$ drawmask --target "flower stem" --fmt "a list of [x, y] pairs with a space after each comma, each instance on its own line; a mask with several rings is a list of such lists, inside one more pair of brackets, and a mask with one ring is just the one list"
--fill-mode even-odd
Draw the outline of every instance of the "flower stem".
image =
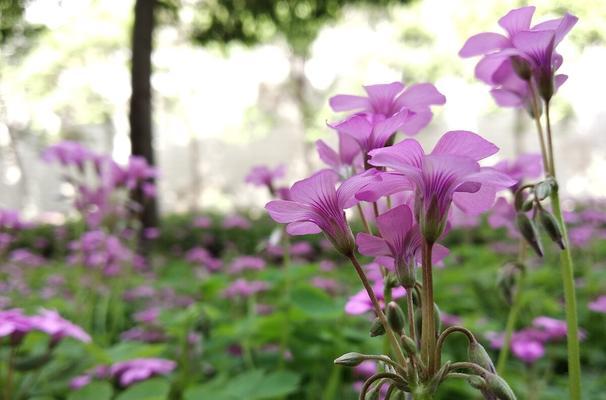
[[[574, 279], [574, 269], [567, 229], [563, 216], [560, 203], [559, 191], [556, 186], [552, 191], [550, 196], [553, 213], [562, 231], [563, 242], [565, 247], [560, 254], [560, 262], [564, 293], [567, 327], [568, 366], [569, 386], [570, 400], [581, 400], [581, 379], [580, 354], [576, 297]], [[555, 171], [555, 161], [553, 158], [552, 135], [551, 124], [549, 116], [549, 102], [545, 102], [549, 152], [552, 158], [549, 171], [552, 177], [556, 180]]]
[[536, 91], [534, 87], [531, 82], [528, 82], [529, 87], [532, 111], [539, 140], [545, 174], [549, 176], [550, 170], [550, 160], [549, 160], [546, 148], [543, 130], [541, 125], [539, 111], [540, 113], [539, 106]]
[[365, 229], [368, 234], [372, 235], [373, 233], [364, 214], [362, 207], [360, 203], [358, 203], [357, 206], [358, 212], [359, 214]]
[[373, 305], [373, 307], [384, 328], [391, 343], [393, 350], [396, 354], [398, 361], [402, 366], [406, 366], [406, 361], [398, 339], [391, 328], [369, 282], [359, 262], [354, 254], [348, 256], [357, 273]]
[[[509, 310], [503, 342], [503, 345], [499, 353], [496, 369], [499, 375], [503, 375], [509, 355], [510, 345], [511, 347], [511, 341], [519, 313], [522, 306], [522, 293], [524, 289], [525, 277], [524, 271], [520, 276], [513, 301]], [[524, 240], [520, 238], [518, 253], [518, 262], [523, 263], [525, 258], [526, 250], [526, 244]]]
[[406, 289], [407, 307], [407, 315], [409, 326], [409, 330], [411, 339], [416, 343], [415, 319], [414, 313], [413, 290], [413, 289]]
[[435, 356], [436, 338], [436, 331], [434, 315], [433, 281], [432, 272], [432, 253], [433, 243], [429, 243], [428, 241], [424, 241], [423, 245], [422, 262], [422, 275], [423, 279], [422, 302], [422, 321], [421, 344], [421, 356], [427, 367], [427, 376], [430, 377], [436, 372]]

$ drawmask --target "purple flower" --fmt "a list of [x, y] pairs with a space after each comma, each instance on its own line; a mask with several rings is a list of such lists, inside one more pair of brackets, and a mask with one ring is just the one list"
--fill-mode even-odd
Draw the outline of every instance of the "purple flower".
[[258, 186], [266, 186], [270, 191], [273, 194], [275, 190], [275, 180], [281, 178], [285, 175], [286, 168], [285, 165], [280, 165], [273, 169], [263, 165], [258, 166], [254, 166], [249, 173], [245, 178], [245, 182]]
[[43, 309], [38, 313], [40, 314], [29, 317], [31, 325], [35, 329], [43, 332], [51, 336], [52, 343], [56, 343], [66, 337], [70, 337], [85, 343], [89, 343], [91, 338], [82, 328], [63, 318], [55, 310], [49, 310]]
[[434, 242], [441, 236], [445, 228], [450, 207], [452, 202], [466, 214], [477, 215], [489, 209], [494, 202], [496, 190], [516, 184], [510, 177], [490, 167], [480, 167], [478, 161], [496, 153], [499, 148], [476, 134], [466, 131], [449, 131], [442, 136], [430, 154], [425, 154], [420, 144], [415, 139], [407, 139], [393, 146], [372, 151], [370, 162], [374, 166], [390, 168], [396, 172], [381, 173], [382, 182], [370, 183], [367, 188], [359, 192], [356, 197], [362, 200], [374, 201], [381, 196], [412, 189], [415, 193], [415, 216], [425, 239]]
[[197, 228], [208, 228], [212, 226], [212, 221], [210, 217], [206, 216], [198, 216], [194, 221], [193, 225]]
[[223, 297], [230, 298], [239, 297], [246, 298], [269, 289], [268, 283], [263, 281], [250, 281], [243, 279], [238, 279], [232, 283], [229, 287], [227, 287], [223, 293]]
[[555, 48], [576, 23], [579, 19], [567, 13], [561, 18], [548, 21], [529, 27], [536, 7], [529, 6], [512, 10], [499, 20], [499, 25], [506, 30], [507, 36], [491, 32], [480, 33], [469, 38], [459, 53], [460, 57], [484, 56], [476, 67], [476, 76], [494, 87], [492, 94], [500, 105], [517, 107], [527, 105], [529, 88], [526, 82], [532, 78], [543, 98], [549, 100], [554, 91], [567, 79], [566, 75], [554, 75], [562, 63], [562, 57], [555, 52]]
[[357, 111], [365, 113], [371, 121], [376, 122], [387, 120], [399, 113], [406, 119], [394, 130], [400, 130], [409, 135], [413, 135], [417, 133], [430, 122], [432, 115], [430, 105], [440, 105], [446, 102], [445, 97], [431, 84], [427, 83], [415, 84], [407, 88], [401, 82], [393, 82], [388, 84], [380, 84], [364, 86], [367, 96], [339, 95], [332, 97], [329, 101], [330, 105], [334, 111]]
[[221, 260], [216, 258], [212, 256], [210, 252], [204, 248], [200, 247], [194, 247], [187, 252], [186, 256], [186, 260], [191, 263], [200, 265], [206, 268], [210, 271], [216, 271], [220, 269], [223, 264]]
[[0, 311], [0, 337], [10, 336], [12, 343], [19, 343], [24, 336], [29, 332], [35, 328], [32, 325], [31, 320], [28, 316], [24, 315], [20, 309], [12, 309], [4, 311]]
[[564, 321], [544, 316], [541, 316], [534, 319], [532, 325], [537, 329], [545, 333], [545, 340], [549, 341], [564, 338], [567, 336], [567, 326], [566, 321]]
[[321, 289], [331, 294], [334, 294], [338, 292], [341, 286], [337, 281], [332, 279], [319, 277], [312, 277], [311, 284], [317, 288]]
[[174, 361], [158, 358], [140, 358], [113, 364], [110, 369], [111, 376], [119, 382], [121, 386], [126, 387], [134, 383], [146, 380], [154, 376], [168, 374], [174, 370], [177, 364]]
[[543, 171], [542, 158], [540, 154], [524, 154], [512, 161], [508, 160], [504, 160], [494, 165], [495, 169], [504, 173], [517, 182], [511, 189], [513, 191], [526, 179], [534, 179], [540, 177]]
[[42, 155], [43, 160], [50, 162], [58, 161], [63, 166], [75, 165], [80, 168], [83, 168], [85, 162], [94, 159], [94, 154], [78, 142], [70, 141], [63, 141], [47, 148]]
[[[371, 301], [366, 290], [362, 290], [351, 297], [350, 297], [345, 306], [345, 312], [351, 315], [358, 315], [363, 314], [374, 309]], [[384, 306], [384, 302], [383, 283], [380, 281], [376, 281], [373, 285], [373, 290], [381, 306]], [[406, 290], [402, 287], [397, 287], [391, 289], [392, 298], [394, 300], [402, 297], [406, 295]]]
[[10, 257], [10, 261], [14, 263], [18, 264], [22, 266], [36, 267], [40, 266], [45, 263], [45, 259], [41, 256], [34, 253], [26, 249], [16, 249], [11, 252]]
[[259, 257], [249, 256], [240, 256], [233, 260], [230, 267], [230, 273], [238, 273], [248, 269], [255, 270], [260, 270], [265, 269], [266, 263], [263, 259]]
[[269, 202], [266, 207], [271, 217], [279, 223], [288, 223], [287, 232], [292, 235], [302, 235], [323, 232], [337, 250], [347, 255], [353, 253], [355, 245], [352, 232], [346, 220], [344, 209], [354, 206], [358, 202], [353, 195], [370, 181], [376, 178], [377, 171], [371, 170], [351, 178], [341, 184], [339, 188], [335, 190], [335, 185], [338, 180], [338, 175], [332, 170], [323, 170], [308, 178], [295, 183], [290, 190], [292, 201], [278, 200]]
[[589, 309], [595, 312], [604, 313], [606, 313], [606, 295], [602, 295], [595, 300], [589, 303], [588, 306]]
[[526, 363], [530, 364], [543, 357], [545, 353], [545, 348], [543, 342], [534, 338], [531, 336], [519, 336], [514, 337], [511, 343], [511, 348], [512, 352], [517, 358]]
[[353, 137], [341, 131], [337, 131], [338, 139], [338, 152], [334, 150], [321, 140], [316, 141], [316, 148], [319, 156], [322, 161], [340, 175], [344, 177], [348, 177], [355, 173], [356, 167], [357, 165], [361, 164], [360, 155], [361, 154], [359, 145]]
[[251, 222], [247, 219], [240, 215], [234, 214], [235, 215], [226, 216], [223, 221], [223, 228], [228, 229], [241, 229], [246, 230], [251, 228]]
[[[380, 237], [375, 236], [365, 233], [358, 233], [356, 240], [360, 253], [373, 257], [386, 256], [391, 257], [395, 262], [395, 270], [401, 284], [412, 289], [415, 279], [415, 267], [421, 262], [421, 250], [423, 241], [419, 228], [414, 222], [412, 212], [407, 205], [400, 205], [377, 217], [376, 222]], [[433, 262], [440, 262], [448, 253], [448, 249], [436, 243], [433, 255]]]

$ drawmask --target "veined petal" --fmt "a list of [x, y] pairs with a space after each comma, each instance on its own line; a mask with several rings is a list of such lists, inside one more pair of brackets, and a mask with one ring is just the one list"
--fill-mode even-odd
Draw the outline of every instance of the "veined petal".
[[394, 82], [387, 84], [380, 84], [363, 86], [368, 95], [368, 100], [373, 109], [374, 112], [387, 115], [392, 107], [394, 100], [399, 93], [404, 89], [404, 85], [400, 82]]
[[290, 194], [292, 199], [296, 202], [307, 204], [314, 204], [320, 199], [326, 200], [327, 199], [336, 197], [335, 185], [338, 180], [338, 174], [331, 170], [325, 169], [316, 173], [310, 177], [297, 182], [291, 187]]
[[566, 13], [563, 17], [556, 19], [545, 21], [536, 25], [532, 29], [533, 31], [546, 30], [551, 30], [555, 31], [555, 39], [554, 46], [560, 43], [568, 32], [571, 30], [578, 21], [578, 17], [568, 13]]
[[342, 164], [351, 165], [354, 163], [355, 158], [359, 155], [361, 151], [360, 147], [356, 141], [350, 136], [342, 132], [337, 132], [339, 139], [339, 154], [340, 160]]
[[403, 240], [413, 223], [413, 217], [412, 212], [408, 206], [404, 205], [400, 205], [378, 216], [376, 220], [377, 226], [382, 237], [393, 246], [396, 251], [401, 251], [402, 255], [405, 249], [402, 248], [404, 244]]
[[376, 201], [381, 197], [405, 191], [413, 190], [413, 186], [409, 179], [398, 173], [380, 173], [381, 181], [373, 181], [359, 191], [357, 193], [355, 197], [359, 200], [370, 202]]
[[465, 182], [475, 182], [484, 184], [488, 184], [496, 187], [503, 188], [509, 187], [514, 185], [518, 182], [513, 179], [508, 175], [494, 168], [488, 167], [482, 167], [479, 172], [469, 175], [464, 178]]
[[359, 252], [364, 255], [369, 256], [388, 256], [392, 254], [385, 240], [381, 238], [365, 233], [359, 233], [356, 237], [356, 243], [358, 247]]
[[500, 34], [491, 32], [484, 32], [471, 36], [466, 42], [459, 52], [459, 57], [471, 57], [488, 53], [492, 51], [504, 48], [510, 46], [510, 42], [508, 38]]
[[370, 104], [366, 97], [351, 95], [337, 95], [329, 98], [329, 103], [334, 112], [364, 109], [369, 108]]
[[423, 110], [417, 110], [410, 113], [409, 112], [409, 116], [403, 124], [400, 129], [403, 133], [409, 136], [412, 136], [416, 134], [430, 123], [433, 116], [433, 114], [429, 108], [427, 108]]
[[287, 233], [294, 236], [299, 235], [316, 234], [321, 232], [320, 227], [314, 223], [309, 221], [302, 221], [298, 222], [293, 222], [288, 224], [286, 229]]
[[387, 141], [405, 122], [407, 118], [408, 114], [408, 110], [402, 110], [391, 117], [379, 122], [374, 125], [373, 131], [374, 141], [373, 139], [372, 147], [376, 148], [383, 147]]
[[499, 19], [498, 23], [502, 27], [508, 32], [511, 37], [520, 31], [529, 29], [532, 18], [535, 11], [535, 6], [528, 6], [509, 11], [506, 15]]
[[276, 222], [283, 223], [289, 223], [304, 220], [308, 220], [314, 213], [312, 207], [306, 204], [302, 204], [294, 201], [280, 200], [274, 200], [266, 204], [265, 208]]
[[431, 105], [436, 105], [445, 104], [446, 100], [445, 96], [437, 90], [433, 84], [429, 83], [420, 83], [409, 86], [396, 100], [396, 104], [397, 108], [405, 107], [412, 110], [423, 109]]
[[397, 171], [410, 172], [412, 167], [418, 169], [422, 164], [423, 157], [425, 156], [423, 149], [419, 143], [413, 139], [406, 139], [390, 147], [372, 150], [369, 154], [371, 158], [368, 162], [372, 165], [391, 168]]
[[475, 133], [468, 131], [449, 131], [442, 136], [434, 148], [431, 154], [433, 155], [446, 154], [462, 156], [468, 157], [476, 161], [486, 158], [498, 152], [499, 148], [495, 145]]
[[316, 148], [319, 156], [322, 161], [326, 164], [334, 168], [338, 168], [340, 164], [340, 159], [339, 155], [322, 140], [316, 140]]
[[371, 183], [380, 181], [379, 172], [373, 168], [350, 178], [341, 184], [336, 193], [338, 207], [345, 209], [351, 207], [359, 201], [355, 197], [356, 193]]
[[533, 61], [539, 65], [548, 64], [551, 66], [551, 57], [553, 53], [555, 35], [555, 31], [551, 30], [544, 30], [540, 31], [522, 31], [517, 33], [513, 38], [513, 43], [516, 48], [531, 57]]
[[356, 141], [362, 149], [367, 149], [370, 137], [371, 137], [373, 126], [363, 114], [356, 114], [339, 123], [332, 125], [331, 126], [338, 131], [348, 135]]
[[490, 209], [494, 202], [496, 195], [496, 188], [490, 185], [482, 184], [479, 190], [473, 193], [459, 192], [454, 193], [453, 200], [456, 206], [462, 210], [465, 213], [469, 215], [478, 215]]
[[507, 61], [509, 57], [504, 55], [500, 52], [495, 54], [483, 57], [478, 63], [475, 68], [475, 76], [480, 80], [486, 83], [491, 85], [495, 84], [494, 77], [495, 74], [499, 69], [503, 63]]

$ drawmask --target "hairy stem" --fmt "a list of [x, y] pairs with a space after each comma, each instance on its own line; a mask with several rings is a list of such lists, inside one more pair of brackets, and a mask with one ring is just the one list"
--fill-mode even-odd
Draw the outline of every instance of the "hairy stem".
[[403, 366], [406, 366], [406, 361], [398, 339], [391, 328], [369, 282], [362, 268], [354, 254], [348, 256], [358, 275], [373, 305], [374, 310], [381, 322], [392, 345], [392, 349], [395, 353], [399, 363]]
[[422, 359], [427, 366], [427, 377], [433, 376], [437, 369], [435, 362], [436, 330], [434, 316], [433, 282], [432, 271], [432, 253], [433, 243], [424, 241], [423, 245], [422, 260], [422, 273], [423, 279], [422, 302], [422, 320], [421, 343], [421, 355]]

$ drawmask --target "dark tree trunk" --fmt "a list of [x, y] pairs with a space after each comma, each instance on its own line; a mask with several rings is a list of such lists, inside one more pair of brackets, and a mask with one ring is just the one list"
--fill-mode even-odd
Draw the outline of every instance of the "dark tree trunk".
[[[132, 58], [131, 75], [132, 93], [130, 103], [130, 111], [129, 118], [130, 124], [131, 154], [143, 156], [150, 165], [155, 165], [154, 157], [152, 127], [152, 108], [151, 77], [152, 67], [151, 62], [153, 33], [155, 24], [154, 11], [156, 0], [136, 0], [132, 41]], [[158, 207], [155, 199], [144, 199], [140, 191], [133, 194], [136, 202], [143, 205], [141, 213], [141, 220], [143, 227], [158, 226]]]

